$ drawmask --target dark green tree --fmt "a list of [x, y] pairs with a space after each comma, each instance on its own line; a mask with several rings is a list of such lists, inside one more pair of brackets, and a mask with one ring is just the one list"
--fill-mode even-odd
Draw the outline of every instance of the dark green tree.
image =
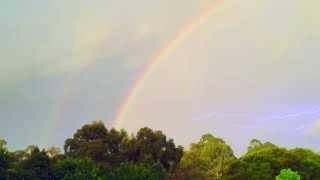
[[183, 153], [183, 148], [179, 146], [177, 148], [172, 139], [167, 140], [167, 137], [160, 131], [154, 131], [149, 128], [145, 127], [140, 129], [134, 139], [132, 139], [132, 144], [133, 144], [130, 148], [129, 153], [130, 151], [129, 157], [131, 162], [135, 163], [154, 164], [159, 163], [169, 172], [175, 169], [181, 158]]
[[123, 131], [118, 131], [112, 128], [109, 132], [103, 123], [99, 121], [100, 122], [95, 122], [91, 124], [85, 125], [74, 134], [72, 138], [66, 140], [64, 147], [65, 153], [68, 157], [79, 158], [87, 157], [91, 159], [100, 164], [106, 164], [111, 166], [118, 165], [122, 162], [126, 160], [123, 155], [125, 150], [124, 151], [125, 144], [128, 140], [127, 132]]
[[296, 161], [295, 164], [291, 165], [290, 168], [296, 170], [294, 171], [298, 171], [302, 178], [302, 179], [307, 180], [320, 179], [320, 154], [307, 149], [300, 148], [296, 148], [289, 151], [289, 153], [293, 155]]
[[[10, 163], [10, 158], [8, 150], [5, 147], [5, 143], [1, 144], [0, 145], [0, 180], [5, 180], [7, 176], [8, 171]], [[4, 140], [3, 142], [5, 142]]]
[[53, 179], [52, 166], [50, 158], [47, 155], [45, 151], [41, 151], [36, 147], [31, 150], [30, 155], [27, 159], [22, 162], [21, 163], [22, 172], [18, 174], [24, 178], [22, 179], [29, 180], [48, 180]]
[[248, 167], [248, 163], [245, 162], [238, 159], [237, 159], [232, 162], [231, 162], [229, 167], [227, 171], [225, 173], [224, 177], [221, 179], [226, 180], [248, 180], [248, 178], [249, 176], [247, 171]]
[[63, 180], [81, 180], [101, 179], [106, 179], [108, 178], [101, 175], [100, 175], [99, 171], [100, 171], [96, 165], [92, 160], [88, 159], [66, 159], [58, 162], [54, 167], [54, 174], [56, 179]]
[[160, 164], [148, 165], [138, 164], [124, 163], [126, 164], [122, 164], [115, 172], [114, 180], [119, 180], [165, 180], [167, 175], [165, 169]]

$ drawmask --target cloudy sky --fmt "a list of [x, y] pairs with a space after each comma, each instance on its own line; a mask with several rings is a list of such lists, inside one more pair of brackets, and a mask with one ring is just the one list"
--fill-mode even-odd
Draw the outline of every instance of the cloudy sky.
[[[238, 153], [244, 151], [250, 139], [255, 138], [272, 141], [289, 147], [298, 146], [313, 148], [320, 151], [320, 120], [320, 55], [319, 51], [320, 39], [319, 2], [315, 0], [302, 1], [298, 0], [226, 0], [214, 7], [214, 12], [200, 23], [165, 56], [150, 71], [144, 78], [144, 82], [139, 84], [134, 96], [117, 126], [133, 131], [144, 126], [161, 129], [180, 144], [186, 145], [198, 139], [202, 133], [208, 132], [225, 139]], [[75, 0], [29, 1], [5, 0], [0, 3], [0, 123], [0, 137], [6, 139], [12, 149], [23, 148], [30, 144], [35, 144], [45, 147], [49, 145], [59, 145], [78, 128], [85, 123], [95, 120], [101, 120], [110, 124], [137, 78], [149, 64], [156, 53], [168, 44], [176, 34], [213, 4], [216, 0], [161, 0], [116, 1], [111, 0], [97, 1]]]

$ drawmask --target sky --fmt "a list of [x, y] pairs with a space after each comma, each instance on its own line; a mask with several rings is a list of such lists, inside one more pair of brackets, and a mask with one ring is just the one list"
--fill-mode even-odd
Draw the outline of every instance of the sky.
[[[47, 147], [53, 145], [61, 146], [65, 140], [84, 124], [97, 120], [102, 120], [109, 126], [114, 125], [118, 128], [125, 128], [131, 132], [136, 132], [140, 127], [148, 126], [154, 129], [161, 129], [178, 144], [187, 145], [198, 140], [201, 135], [208, 132], [225, 139], [238, 154], [244, 152], [251, 138], [256, 138], [289, 147], [301, 146], [320, 151], [320, 144], [317, 140], [320, 135], [320, 73], [317, 69], [320, 65], [318, 48], [320, 44], [319, 2], [315, 0], [302, 1], [298, 0], [244, 0], [225, 0], [218, 3], [214, 0], [161, 0], [117, 1], [113, 0], [97, 1], [73, 0], [35, 1], [4, 0], [0, 4], [0, 137], [8, 140], [8, 146], [13, 149], [20, 149], [32, 144]], [[153, 57], [176, 38], [196, 17], [201, 17], [201, 22], [192, 25], [189, 31], [163, 56], [152, 66]], [[211, 14], [202, 16], [209, 7], [213, 7]], [[128, 94], [135, 94], [128, 100]]]

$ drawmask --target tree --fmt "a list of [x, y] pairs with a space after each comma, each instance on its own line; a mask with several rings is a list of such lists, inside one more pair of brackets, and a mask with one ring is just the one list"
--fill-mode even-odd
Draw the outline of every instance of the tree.
[[66, 155], [74, 157], [85, 156], [89, 156], [89, 157], [94, 155], [94, 152], [91, 152], [92, 148], [89, 147], [94, 145], [96, 149], [97, 148], [104, 150], [105, 148], [103, 142], [106, 137], [108, 132], [103, 123], [101, 122], [92, 122], [94, 123], [85, 125], [74, 134], [72, 138], [67, 139], [65, 142], [64, 148]]
[[96, 122], [84, 126], [75, 133], [72, 138], [66, 139], [64, 148], [66, 156], [72, 158], [82, 158], [87, 157], [98, 163], [99, 165], [104, 166], [116, 167], [125, 162], [148, 164], [154, 164], [159, 163], [170, 173], [177, 165], [181, 158], [183, 150], [182, 147], [176, 147], [172, 139], [167, 140], [166, 136], [160, 131], [154, 131], [148, 128], [144, 128], [140, 129], [136, 136], [128, 137], [126, 131], [122, 130], [119, 131], [114, 129], [108, 131], [102, 122]]
[[95, 179], [100, 180], [111, 179], [124, 180], [128, 179], [139, 180], [159, 180], [163, 179], [182, 180], [272, 180], [298, 180], [302, 179], [307, 180], [320, 179], [320, 154], [308, 149], [299, 148], [289, 149], [279, 147], [269, 142], [264, 142], [254, 139], [249, 144], [247, 153], [237, 159], [229, 145], [225, 141], [210, 134], [204, 134], [198, 142], [191, 144], [190, 149], [184, 152], [182, 146], [176, 146], [173, 140], [168, 138], [160, 131], [155, 131], [146, 127], [140, 129], [136, 135], [128, 136], [126, 131], [113, 129], [108, 130], [102, 122], [96, 122], [85, 125], [76, 132], [73, 137], [66, 140], [64, 148], [65, 154], [59, 152], [59, 149], [55, 147], [40, 151], [37, 146], [29, 146], [24, 150], [9, 152], [5, 146], [7, 142], [0, 139], [0, 180], [12, 179], [37, 180], [54, 180], [58, 179], [69, 180], [80, 180]]
[[264, 179], [268, 180], [269, 179], [274, 179], [278, 172], [283, 168], [290, 167], [293, 163], [294, 165], [294, 159], [292, 155], [285, 149], [284, 148], [280, 148], [268, 142], [263, 144], [259, 146], [248, 151], [244, 156], [239, 159], [247, 164], [247, 169], [246, 167], [248, 177], [250, 177], [250, 179], [257, 180]]
[[41, 151], [36, 147], [31, 149], [30, 155], [27, 159], [22, 162], [22, 171], [21, 173], [24, 179], [29, 180], [49, 180], [53, 178], [51, 161], [50, 160], [45, 151]]
[[276, 180], [299, 180], [301, 179], [298, 173], [293, 171], [290, 169], [283, 169], [277, 177], [276, 175]]
[[108, 133], [106, 138], [104, 142], [106, 143], [108, 153], [107, 154], [107, 158], [109, 165], [113, 166], [117, 166], [124, 162], [127, 162], [128, 160], [127, 151], [128, 153], [128, 144], [130, 141], [130, 140], [126, 131], [122, 129], [123, 130], [117, 131], [118, 130], [112, 128]]
[[[238, 179], [233, 177], [241, 176], [242, 180], [245, 175], [248, 179], [255, 180], [273, 180], [281, 169], [290, 167], [294, 169], [297, 162], [296, 158], [286, 149], [278, 147], [270, 142], [262, 143], [258, 140], [253, 140], [250, 144], [247, 153], [240, 158], [236, 164], [232, 165], [227, 174], [228, 179]], [[238, 169], [235, 169], [235, 165]]]
[[298, 171], [302, 178], [302, 179], [307, 180], [320, 179], [320, 154], [318, 153], [316, 153], [308, 149], [298, 148], [296, 148], [289, 151], [289, 153], [295, 158], [296, 162], [291, 166], [290, 167], [296, 171]]
[[107, 164], [111, 166], [118, 165], [122, 162], [126, 160], [123, 159], [123, 148], [125, 143], [128, 139], [127, 133], [124, 131], [118, 131], [114, 129], [108, 130], [102, 122], [98, 121], [91, 124], [85, 125], [74, 134], [72, 138], [66, 139], [64, 147], [65, 153], [68, 157], [79, 158], [87, 157], [91, 159], [100, 164]]
[[3, 139], [0, 138], [0, 148], [5, 148], [5, 147], [7, 144], [7, 142]]
[[55, 157], [61, 154], [61, 151], [59, 147], [50, 147], [47, 149], [46, 150], [47, 155], [51, 158]]
[[148, 166], [141, 164], [135, 164], [125, 163], [121, 165], [120, 166], [115, 172], [115, 174], [114, 179], [119, 180], [129, 180], [127, 179], [134, 180], [162, 180], [166, 179], [166, 172], [164, 168], [160, 164], [148, 165]]
[[12, 154], [14, 162], [19, 163], [27, 158], [28, 156], [27, 152], [24, 150], [18, 150], [13, 152], [12, 153]]
[[139, 130], [136, 136], [132, 141], [133, 146], [130, 146], [129, 155], [129, 160], [134, 163], [154, 164], [159, 163], [169, 172], [173, 171], [176, 167], [180, 160], [182, 156], [183, 150], [181, 146], [176, 147], [172, 139], [167, 140], [166, 136], [160, 131], [154, 131], [149, 128], [145, 127]]
[[248, 167], [248, 163], [245, 162], [238, 159], [237, 159], [230, 163], [230, 165], [223, 178], [223, 180], [247, 180], [249, 176], [247, 171]]
[[190, 177], [185, 177], [180, 179], [221, 179], [230, 166], [231, 162], [235, 161], [235, 157], [232, 150], [229, 145], [226, 144], [222, 139], [214, 137], [210, 134], [204, 134], [198, 143], [192, 144], [190, 150], [185, 153], [183, 157], [180, 165], [180, 169], [192, 170], [192, 173], [188, 175]]
[[99, 170], [93, 161], [87, 158], [85, 159], [67, 159], [59, 161], [55, 166], [54, 171], [55, 178], [63, 180], [80, 180], [99, 179], [104, 179], [102, 178], [104, 177], [99, 175]]
[[5, 180], [7, 176], [7, 172], [9, 167], [9, 153], [5, 147], [3, 146], [5, 145], [1, 146], [0, 147], [0, 180]]
[[263, 146], [263, 144], [260, 140], [254, 139], [252, 139], [249, 144], [248, 149], [248, 151], [250, 151], [258, 148]]

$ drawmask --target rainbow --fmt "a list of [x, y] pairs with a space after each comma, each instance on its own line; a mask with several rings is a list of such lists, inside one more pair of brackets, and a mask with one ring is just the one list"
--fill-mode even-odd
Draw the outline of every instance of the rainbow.
[[194, 29], [204, 22], [209, 19], [210, 16], [214, 13], [217, 6], [221, 4], [225, 0], [217, 0], [211, 4], [205, 11], [199, 15], [195, 17], [179, 31], [170, 39], [166, 45], [159, 50], [155, 54], [150, 60], [149, 62], [139, 74], [136, 79], [132, 84], [127, 93], [122, 104], [116, 113], [111, 123], [111, 127], [120, 128], [123, 122], [124, 116], [127, 112], [132, 102], [135, 98], [139, 90], [143, 85], [146, 78], [151, 73], [155, 66], [169, 54], [189, 35], [194, 31]]

